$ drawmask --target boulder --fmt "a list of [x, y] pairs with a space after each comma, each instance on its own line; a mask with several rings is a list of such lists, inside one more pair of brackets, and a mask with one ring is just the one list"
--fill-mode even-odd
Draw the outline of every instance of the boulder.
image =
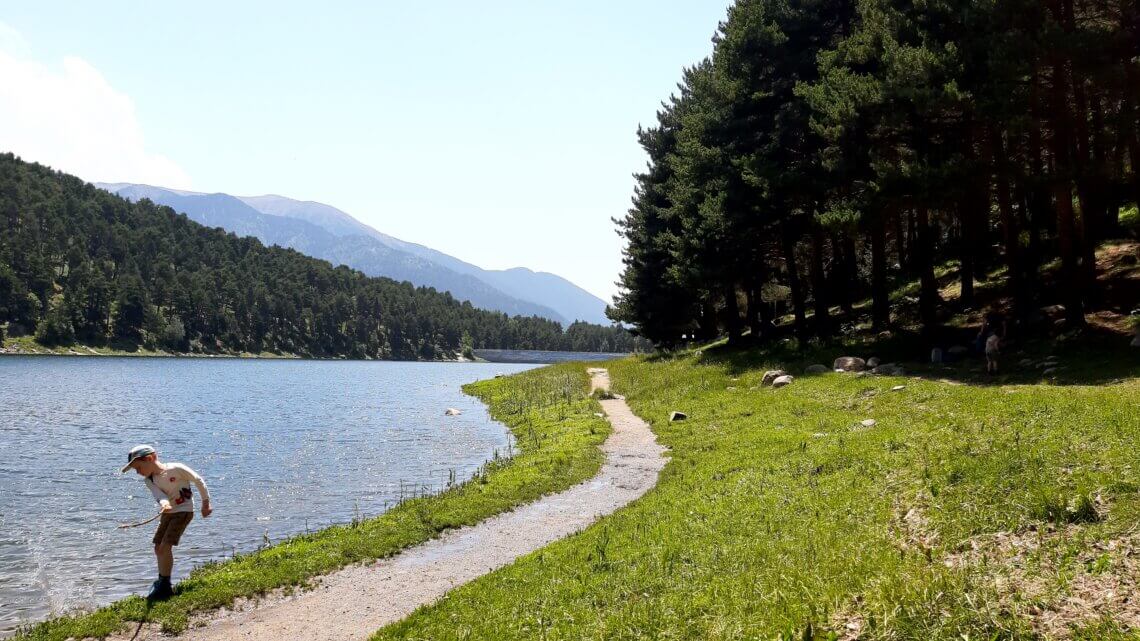
[[1058, 370], [1058, 368], [1054, 367], [1049, 367], [1051, 368], [1046, 368], [1043, 372], [1043, 376], [1051, 376], [1055, 374]]
[[862, 358], [846, 356], [835, 359], [833, 365], [833, 369], [837, 371], [848, 372], [856, 372], [865, 370], [867, 367], [866, 361]]
[[794, 377], [786, 374], [776, 378], [772, 383], [772, 388], [780, 388], [790, 384], [794, 381]]
[[456, 416], [461, 415], [461, 410], [454, 408], [447, 408], [444, 413], [445, 416]]
[[679, 411], [673, 411], [670, 415], [670, 422], [682, 421], [687, 419], [687, 414]]
[[882, 361], [877, 357], [872, 357], [866, 360], [866, 366], [873, 369], [878, 366]]
[[1132, 348], [1133, 347], [1136, 348], [1140, 348], [1140, 333], [1133, 338], [1133, 339], [1130, 344]]
[[778, 378], [787, 374], [784, 370], [769, 370], [764, 373], [761, 382], [763, 386], [771, 385]]
[[901, 366], [891, 363], [885, 363], [875, 367], [871, 372], [876, 375], [891, 376], [900, 376], [905, 375], [905, 372]]
[[805, 371], [806, 374], [822, 374], [831, 371], [828, 367], [822, 364], [813, 364], [806, 368]]
[[935, 364], [941, 364], [943, 361], [943, 353], [941, 348], [933, 348], [931, 351], [930, 363]]

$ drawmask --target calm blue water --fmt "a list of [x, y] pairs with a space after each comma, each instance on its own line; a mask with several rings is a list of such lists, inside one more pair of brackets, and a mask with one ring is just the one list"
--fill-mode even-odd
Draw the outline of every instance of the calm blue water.
[[[488, 364], [136, 358], [0, 357], [0, 638], [19, 624], [75, 608], [99, 606], [127, 594], [145, 591], [155, 574], [151, 541], [154, 525], [117, 531], [117, 523], [145, 519], [155, 513], [155, 503], [136, 473], [119, 474], [127, 450], [136, 443], [154, 443], [162, 459], [186, 463], [205, 476], [216, 512], [206, 520], [197, 515], [176, 551], [176, 579], [184, 577], [193, 565], [259, 547], [267, 535], [272, 542], [311, 529], [381, 513], [411, 487], [444, 487], [452, 469], [460, 481], [466, 479], [497, 450], [507, 452], [509, 432], [490, 419], [481, 403], [460, 391], [461, 384], [527, 369], [532, 365]], [[459, 417], [444, 417], [448, 406], [462, 410]]]

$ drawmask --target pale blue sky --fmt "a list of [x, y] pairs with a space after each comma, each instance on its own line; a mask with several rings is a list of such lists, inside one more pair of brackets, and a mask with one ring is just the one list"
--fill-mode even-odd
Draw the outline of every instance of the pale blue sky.
[[610, 219], [624, 215], [634, 188], [631, 174], [645, 165], [634, 135], [638, 124], [651, 124], [659, 103], [673, 91], [683, 69], [711, 52], [711, 38], [729, 0], [531, 2], [520, 1], [391, 3], [197, 2], [7, 2], [0, 26], [0, 56], [7, 76], [22, 79], [0, 95], [0, 143], [29, 159], [48, 163], [91, 180], [162, 183], [204, 191], [251, 195], [271, 193], [332, 204], [386, 233], [435, 248], [487, 268], [525, 266], [562, 275], [609, 301], [620, 266], [621, 244]]

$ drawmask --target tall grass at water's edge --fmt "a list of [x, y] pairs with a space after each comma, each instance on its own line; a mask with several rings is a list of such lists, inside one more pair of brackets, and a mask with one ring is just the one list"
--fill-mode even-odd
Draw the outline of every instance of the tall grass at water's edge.
[[[270, 547], [196, 569], [178, 588], [175, 597], [148, 608], [143, 598], [129, 597], [93, 612], [56, 618], [33, 626], [19, 634], [16, 639], [40, 641], [106, 637], [135, 622], [154, 622], [171, 634], [185, 629], [194, 613], [231, 605], [236, 599], [264, 594], [275, 589], [301, 589], [314, 577], [356, 563], [387, 557], [449, 529], [468, 525], [553, 492], [559, 491], [595, 475], [604, 459], [599, 447], [611, 430], [607, 421], [594, 415], [600, 406], [587, 395], [588, 379], [583, 364], [564, 364], [464, 386], [464, 390], [487, 403], [494, 418], [505, 423], [512, 431], [516, 445], [513, 458], [496, 457], [482, 466], [472, 479], [434, 495], [406, 500], [382, 515], [296, 537]], [[150, 553], [141, 541], [139, 553]], [[185, 536], [193, 538], [193, 524]]]
[[[761, 353], [721, 361], [693, 356], [622, 360], [608, 364], [615, 387], [673, 452], [657, 486], [643, 498], [581, 532], [458, 589], [434, 605], [378, 632], [373, 640], [522, 639], [1042, 639], [1065, 633], [1076, 639], [1137, 639], [1125, 620], [1114, 618], [1111, 590], [1085, 594], [1097, 586], [1127, 591], [1139, 578], [1132, 550], [1140, 550], [1140, 458], [1140, 378], [1107, 385], [954, 385], [933, 380], [829, 374], [802, 377], [779, 391], [759, 386], [764, 370], [787, 365]], [[688, 413], [687, 421], [669, 422], [672, 409]], [[1105, 605], [1083, 610], [1080, 603], [1109, 598]]]

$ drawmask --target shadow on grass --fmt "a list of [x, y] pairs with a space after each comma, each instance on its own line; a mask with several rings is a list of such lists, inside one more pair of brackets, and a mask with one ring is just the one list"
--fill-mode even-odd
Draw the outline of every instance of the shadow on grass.
[[[733, 376], [762, 369], [783, 369], [795, 376], [813, 376], [805, 371], [812, 364], [822, 364], [830, 370], [835, 359], [842, 356], [877, 357], [881, 362], [900, 365], [908, 376], [953, 383], [981, 386], [1048, 383], [1058, 385], [1098, 385], [1115, 383], [1127, 378], [1140, 377], [1140, 349], [1129, 347], [1130, 337], [1092, 327], [1076, 334], [1053, 338], [1041, 336], [1012, 339], [1003, 347], [997, 375], [987, 375], [984, 356], [973, 349], [974, 329], [946, 327], [936, 340], [928, 340], [916, 332], [899, 331], [883, 337], [860, 335], [838, 338], [828, 342], [807, 344], [801, 348], [795, 340], [783, 339], [764, 344], [743, 344], [735, 347], [720, 343], [695, 351], [699, 363], [725, 366]], [[939, 364], [930, 363], [931, 350], [936, 347], [942, 349], [945, 361]], [[965, 354], [951, 354], [950, 349], [956, 346], [967, 348]], [[670, 358], [676, 354], [656, 357]]]

